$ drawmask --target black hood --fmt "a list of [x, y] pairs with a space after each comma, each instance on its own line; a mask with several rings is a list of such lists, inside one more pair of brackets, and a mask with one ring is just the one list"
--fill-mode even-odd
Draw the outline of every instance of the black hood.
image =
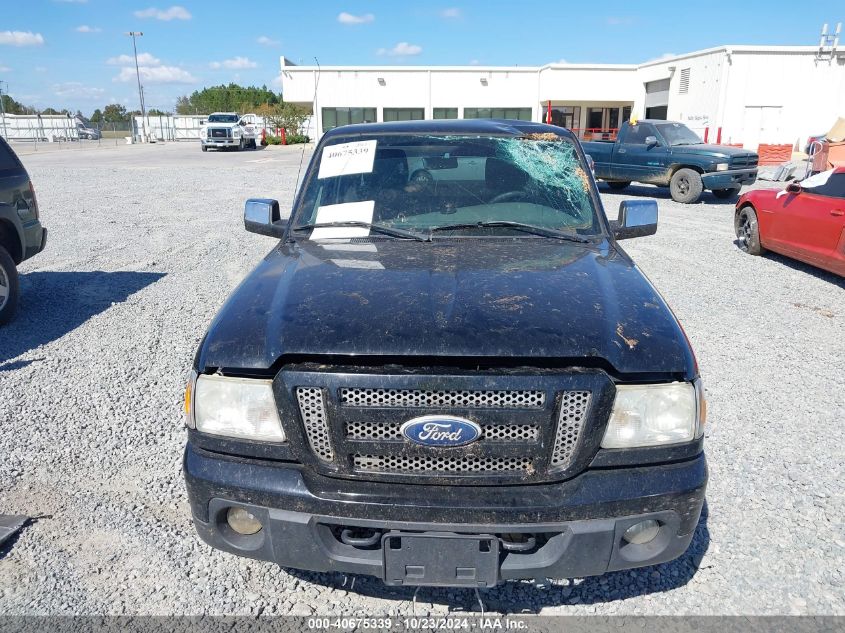
[[625, 255], [605, 244], [600, 248], [548, 239], [449, 239], [425, 243], [402, 240], [364, 241], [348, 243], [306, 241], [276, 247], [234, 292], [213, 322], [196, 358], [199, 370], [221, 367], [237, 371], [266, 371], [284, 356], [308, 357], [333, 356], [440, 357], [539, 361], [560, 361], [605, 366], [619, 374], [653, 373], [692, 376], [695, 370], [691, 350], [675, 318], [651, 284]]
[[706, 144], [694, 144], [692, 145], [676, 145], [670, 146], [673, 154], [683, 153], [684, 154], [703, 155], [715, 158], [722, 156], [728, 159], [738, 157], [757, 156], [757, 154], [748, 150], [741, 148], [722, 145]]

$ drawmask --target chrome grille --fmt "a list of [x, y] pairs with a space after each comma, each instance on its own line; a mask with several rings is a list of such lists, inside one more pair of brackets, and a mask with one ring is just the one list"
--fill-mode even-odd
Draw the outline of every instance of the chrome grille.
[[300, 387], [295, 390], [308, 441], [313, 451], [319, 459], [325, 462], [331, 462], [334, 458], [334, 453], [331, 444], [322, 389], [313, 387]]
[[[386, 423], [363, 421], [351, 421], [346, 423], [346, 435], [349, 439], [360, 440], [400, 440], [404, 438], [400, 430], [402, 422], [394, 422]], [[532, 425], [482, 425], [482, 431], [481, 440], [494, 441], [538, 441], [540, 429]]]
[[344, 388], [340, 390], [341, 404], [345, 406], [398, 408], [407, 407], [423, 408], [440, 407], [479, 408], [497, 409], [506, 408], [539, 409], [545, 405], [545, 391], [472, 391], [468, 390], [450, 391], [383, 389]]
[[564, 469], [569, 466], [575, 454], [579, 439], [586, 419], [591, 397], [589, 391], [569, 391], [562, 394], [554, 446], [550, 463], [553, 468]]
[[533, 472], [532, 460], [527, 458], [489, 457], [467, 456], [417, 456], [395, 455], [377, 455], [355, 454], [353, 458], [355, 468], [362, 471], [381, 472], [424, 472], [433, 474], [440, 473], [468, 473], [524, 472], [529, 473]]

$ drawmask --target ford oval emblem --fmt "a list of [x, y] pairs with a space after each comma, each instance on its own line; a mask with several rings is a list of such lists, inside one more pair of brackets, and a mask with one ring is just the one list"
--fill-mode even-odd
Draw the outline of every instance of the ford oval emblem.
[[477, 440], [481, 434], [481, 427], [476, 423], [466, 419], [457, 417], [440, 415], [428, 415], [412, 419], [404, 423], [400, 428], [401, 432], [405, 438], [419, 445], [434, 447], [453, 447], [464, 446]]

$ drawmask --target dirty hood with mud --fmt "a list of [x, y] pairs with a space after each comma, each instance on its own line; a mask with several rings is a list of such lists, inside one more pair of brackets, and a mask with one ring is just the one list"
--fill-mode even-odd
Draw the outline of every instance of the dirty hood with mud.
[[197, 369], [270, 370], [288, 357], [317, 359], [327, 356], [385, 356], [395, 363], [402, 357], [424, 357], [434, 365], [436, 357], [455, 359], [502, 360], [502, 364], [586, 365], [604, 367], [618, 375], [656, 373], [690, 377], [695, 369], [680, 327], [660, 296], [627, 256], [613, 250], [608, 243], [596, 246], [541, 239], [497, 239], [436, 240], [429, 243], [396, 240], [304, 241], [282, 245], [273, 250], [233, 293], [212, 325], [197, 355]]

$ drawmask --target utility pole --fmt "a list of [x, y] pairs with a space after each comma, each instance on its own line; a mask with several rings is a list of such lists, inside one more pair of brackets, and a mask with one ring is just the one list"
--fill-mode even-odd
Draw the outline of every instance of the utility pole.
[[145, 109], [143, 90], [141, 85], [136, 42], [136, 37], [143, 36], [143, 32], [138, 32], [132, 31], [127, 33], [127, 35], [132, 37], [137, 80], [138, 84], [139, 98], [141, 108], [142, 120], [142, 140], [144, 140], [146, 136]]

